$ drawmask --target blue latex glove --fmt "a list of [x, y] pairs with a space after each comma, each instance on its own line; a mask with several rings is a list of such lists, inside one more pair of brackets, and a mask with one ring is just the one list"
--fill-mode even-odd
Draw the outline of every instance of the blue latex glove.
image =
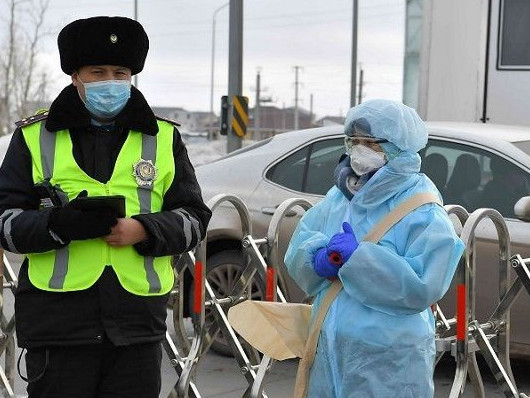
[[327, 246], [327, 256], [331, 255], [333, 253], [338, 253], [342, 259], [342, 263], [347, 262], [351, 255], [358, 248], [358, 243], [351, 226], [348, 222], [344, 222], [342, 226], [344, 231], [343, 233], [338, 233], [333, 236], [330, 240]]
[[327, 252], [327, 248], [320, 248], [316, 253], [314, 257], [313, 263], [313, 267], [315, 271], [320, 277], [329, 278], [333, 278], [337, 276], [340, 266], [337, 265], [330, 261]]

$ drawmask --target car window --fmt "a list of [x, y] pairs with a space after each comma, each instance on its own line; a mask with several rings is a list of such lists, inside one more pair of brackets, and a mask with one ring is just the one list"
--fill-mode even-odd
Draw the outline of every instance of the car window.
[[272, 181], [287, 188], [288, 188], [298, 191], [302, 191], [303, 187], [304, 177], [309, 149], [309, 145], [299, 150], [281, 161], [268, 170], [266, 177]]
[[513, 142], [511, 143], [527, 154], [530, 155], [530, 141], [519, 141], [515, 142]]
[[517, 166], [500, 156], [481, 149], [461, 144], [430, 139], [428, 145], [420, 154], [422, 158], [422, 171], [430, 177], [442, 194], [445, 204], [460, 204], [470, 212], [478, 208], [484, 207], [497, 209], [505, 217], [515, 217], [513, 208], [517, 200], [524, 196], [530, 195], [530, 184], [529, 175]]
[[334, 170], [338, 163], [340, 156], [345, 152], [344, 141], [343, 139], [330, 140], [320, 141], [313, 144], [309, 161], [309, 166], [307, 170], [306, 184], [303, 191], [307, 193], [325, 195], [334, 183], [333, 178]]
[[287, 188], [306, 193], [325, 195], [333, 184], [333, 173], [340, 157], [345, 152], [343, 139], [338, 138], [315, 142], [301, 149], [282, 160], [268, 170], [266, 174], [266, 178]]

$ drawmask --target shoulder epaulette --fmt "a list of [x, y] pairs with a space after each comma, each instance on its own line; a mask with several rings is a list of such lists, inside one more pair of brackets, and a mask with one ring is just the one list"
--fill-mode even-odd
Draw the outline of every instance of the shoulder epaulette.
[[156, 119], [160, 120], [165, 121], [178, 127], [182, 126], [181, 125], [181, 124], [176, 121], [172, 120], [168, 118], [161, 117], [157, 115], [155, 115]]
[[36, 114], [32, 116], [22, 119], [16, 122], [15, 123], [16, 127], [19, 128], [27, 126], [37, 122], [39, 122], [46, 119], [48, 115], [48, 111], [46, 110], [44, 111], [40, 111]]

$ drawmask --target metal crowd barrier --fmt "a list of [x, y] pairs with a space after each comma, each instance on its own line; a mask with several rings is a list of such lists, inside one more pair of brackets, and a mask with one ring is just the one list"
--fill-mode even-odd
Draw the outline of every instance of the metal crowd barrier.
[[[497, 211], [490, 209], [479, 209], [470, 214], [460, 206], [453, 205], [444, 207], [449, 214], [456, 216], [462, 226], [461, 237], [466, 247], [465, 253], [459, 263], [455, 277], [457, 305], [456, 315], [448, 319], [439, 307], [435, 308], [437, 362], [446, 351], [451, 353], [456, 362], [455, 376], [449, 398], [462, 397], [468, 375], [474, 388], [475, 397], [485, 397], [484, 388], [476, 357], [477, 352], [481, 353], [505, 396], [515, 398], [529, 398], [524, 394], [518, 391], [511, 370], [509, 352], [510, 307], [524, 289], [530, 294], [530, 258], [524, 259], [519, 255], [510, 256], [510, 236], [504, 220]], [[223, 334], [231, 348], [240, 370], [249, 385], [242, 397], [257, 398], [268, 398], [263, 390], [266, 375], [274, 361], [266, 355], [260, 356], [258, 352], [237, 336], [227, 320], [227, 314], [230, 307], [250, 297], [250, 286], [255, 275], [259, 274], [265, 283], [265, 300], [286, 302], [285, 296], [277, 284], [283, 277], [278, 267], [280, 263], [279, 237], [281, 222], [297, 205], [305, 211], [312, 206], [307, 200], [295, 198], [286, 200], [277, 208], [272, 217], [266, 237], [258, 239], [253, 238], [249, 212], [242, 200], [233, 195], [221, 194], [211, 199], [207, 204], [214, 213], [219, 204], [227, 202], [235, 208], [241, 221], [242, 245], [247, 264], [227, 297], [218, 297], [206, 278], [207, 235], [193, 253], [189, 252], [182, 255], [175, 266], [176, 288], [172, 293], [175, 340], [167, 332], [163, 345], [177, 376], [177, 380], [168, 397], [173, 398], [201, 398], [195, 374], [199, 365], [219, 332]], [[495, 224], [499, 243], [499, 301], [496, 308], [487, 320], [480, 322], [475, 316], [475, 230], [482, 219], [489, 219]], [[14, 398], [15, 366], [15, 346], [14, 341], [15, 315], [7, 319], [4, 309], [4, 289], [16, 288], [17, 279], [7, 259], [2, 255], [0, 294], [0, 354], [5, 356], [5, 367], [0, 366], [0, 393], [5, 397]], [[193, 277], [193, 303], [191, 312], [193, 331], [190, 342], [183, 314], [184, 302], [184, 276], [187, 269]], [[515, 270], [517, 276], [509, 287], [511, 269]], [[265, 250], [260, 250], [261, 245], [265, 245]]]
[[[475, 397], [480, 398], [485, 397], [483, 382], [476, 359], [476, 353], [480, 351], [505, 397], [522, 398], [527, 396], [517, 390], [511, 368], [509, 352], [510, 309], [524, 286], [530, 295], [530, 275], [528, 271], [527, 261], [516, 255], [510, 258], [511, 249], [509, 231], [501, 214], [494, 209], [478, 209], [469, 215], [461, 206], [446, 206], [446, 211], [457, 216], [462, 226], [461, 238], [466, 246], [464, 255], [460, 262], [455, 276], [457, 305], [456, 315], [450, 319], [445, 318], [442, 311], [438, 312], [436, 345], [439, 357], [448, 351], [455, 357], [456, 365], [455, 378], [448, 398], [455, 398], [463, 395], [467, 377], [471, 380]], [[475, 280], [476, 274], [475, 253], [475, 232], [478, 225], [484, 219], [490, 219], [496, 227], [499, 245], [499, 301], [492, 315], [483, 323], [478, 320], [475, 313]], [[517, 277], [509, 289], [510, 267], [516, 269]], [[456, 334], [446, 338], [446, 334], [455, 326]]]
[[15, 381], [15, 342], [14, 338], [15, 328], [15, 314], [8, 318], [5, 309], [4, 290], [9, 288], [12, 292], [17, 286], [17, 278], [7, 258], [5, 257], [2, 249], [0, 249], [0, 340], [0, 357], [4, 355], [4, 367], [0, 366], [0, 393], [2, 397], [15, 397], [14, 389]]
[[[250, 216], [246, 205], [237, 197], [232, 195], [220, 194], [211, 199], [207, 204], [213, 213], [221, 203], [227, 202], [233, 205], [237, 211], [241, 222], [242, 232], [242, 244], [246, 257], [246, 266], [229, 294], [225, 297], [217, 297], [214, 291], [206, 278], [206, 247], [204, 243], [196, 250], [197, 260], [193, 262], [188, 261], [187, 265], [192, 273], [194, 282], [194, 301], [192, 315], [194, 331], [191, 345], [185, 357], [181, 357], [182, 370], [179, 374], [179, 378], [172, 393], [179, 397], [200, 396], [196, 394], [191, 396], [190, 386], [197, 367], [220, 331], [229, 344], [238, 363], [241, 372], [249, 385], [246, 396], [250, 394], [251, 389], [257, 379], [263, 377], [255, 372], [259, 367], [260, 360], [258, 352], [244, 342], [240, 341], [228, 322], [227, 315], [229, 307], [249, 298], [252, 280], [257, 272], [264, 277], [266, 264], [259, 250], [258, 245], [266, 243], [266, 239], [253, 239], [251, 232]], [[182, 318], [182, 297], [177, 300], [177, 312]], [[206, 322], [206, 309], [209, 309], [209, 317], [214, 321]], [[178, 270], [179, 279], [184, 278], [183, 268]], [[178, 320], [177, 325], [182, 326], [184, 321]], [[259, 397], [267, 398], [264, 393], [260, 393]], [[183, 283], [179, 280], [180, 292]], [[203, 242], [208, 240], [206, 235]]]
[[[184, 396], [180, 394], [179, 387], [179, 382], [187, 372], [189, 366], [187, 362], [189, 358], [194, 358], [196, 347], [192, 347], [189, 343], [183, 318], [175, 315], [173, 317], [176, 339], [176, 345], [167, 331], [165, 337], [162, 343], [164, 349], [170, 360], [170, 363], [176, 372], [177, 376], [177, 382], [168, 395], [168, 398], [178, 398]], [[179, 259], [174, 270], [176, 275], [177, 286], [177, 290], [172, 292], [173, 298], [177, 303], [172, 306], [175, 313], [179, 308], [181, 312], [184, 305], [183, 299], [184, 283], [183, 277], [185, 269], [189, 268], [191, 272], [196, 272], [201, 275], [204, 272], [201, 266], [201, 261], [199, 257], [198, 261], [199, 265], [196, 267], [192, 267], [195, 263], [195, 259], [191, 253], [185, 253]], [[195, 384], [188, 376], [185, 397], [200, 398], [201, 396]], [[204, 241], [198, 245], [197, 250], [200, 253]]]
[[[265, 283], [265, 300], [286, 302], [285, 296], [278, 285], [278, 279], [284, 278], [278, 268], [280, 262], [279, 239], [279, 229], [281, 222], [294, 207], [298, 206], [305, 210], [313, 206], [307, 200], [294, 198], [286, 201], [277, 208], [272, 217], [266, 237], [257, 239], [252, 236], [249, 211], [237, 196], [222, 194], [214, 197], [207, 204], [213, 212], [220, 204], [227, 202], [233, 205], [238, 213], [242, 228], [242, 247], [247, 260], [246, 266], [229, 294], [225, 297], [217, 297], [206, 278], [206, 265], [204, 260], [207, 256], [205, 245], [206, 237], [197, 251], [197, 257], [195, 261], [190, 260], [193, 254], [187, 253], [188, 259], [179, 261], [177, 266], [178, 286], [174, 304], [176, 334], [179, 347], [174, 347], [174, 363], [178, 376], [178, 380], [170, 396], [187, 397], [200, 397], [196, 384], [191, 384], [200, 362], [208, 350], [220, 330], [231, 347], [240, 370], [249, 385], [243, 396], [251, 398], [266, 398], [264, 387], [265, 376], [273, 364], [273, 360], [264, 354], [261, 358], [258, 352], [237, 336], [227, 320], [227, 314], [230, 307], [249, 298], [252, 279], [258, 274]], [[194, 330], [191, 345], [187, 342], [187, 337], [184, 332], [183, 308], [185, 304], [182, 299], [184, 270], [187, 266], [193, 276], [194, 292], [193, 316]], [[206, 309], [211, 322], [206, 322]], [[259, 250], [265, 244], [265, 250]], [[266, 261], [261, 252], [265, 252]]]

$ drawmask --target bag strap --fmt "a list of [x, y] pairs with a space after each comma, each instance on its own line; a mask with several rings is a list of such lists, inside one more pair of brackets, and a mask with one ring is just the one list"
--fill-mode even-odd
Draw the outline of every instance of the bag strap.
[[430, 193], [420, 193], [411, 197], [400, 204], [391, 212], [384, 217], [363, 239], [363, 241], [377, 243], [385, 234], [389, 229], [407, 215], [407, 214], [426, 203], [435, 203], [441, 206], [442, 204], [437, 195]]
[[325, 295], [317, 313], [313, 325], [310, 329], [306, 344], [304, 350], [304, 355], [300, 360], [296, 375], [295, 388], [293, 398], [305, 398], [307, 394], [309, 372], [316, 354], [316, 348], [322, 325], [328, 310], [343, 286], [338, 278], [332, 282]]
[[[313, 326], [310, 330], [304, 351], [304, 356], [300, 360], [297, 373], [293, 398], [305, 398], [307, 394], [309, 372], [315, 357], [318, 340], [323, 322], [331, 304], [337, 296], [342, 288], [342, 282], [337, 278], [328, 289], [319, 308], [314, 321]], [[388, 214], [377, 224], [372, 229], [364, 238], [363, 241], [377, 243], [385, 234], [388, 230], [408, 214], [424, 204], [431, 203], [442, 204], [438, 197], [432, 193], [419, 193], [409, 198], [396, 207], [393, 211]]]

